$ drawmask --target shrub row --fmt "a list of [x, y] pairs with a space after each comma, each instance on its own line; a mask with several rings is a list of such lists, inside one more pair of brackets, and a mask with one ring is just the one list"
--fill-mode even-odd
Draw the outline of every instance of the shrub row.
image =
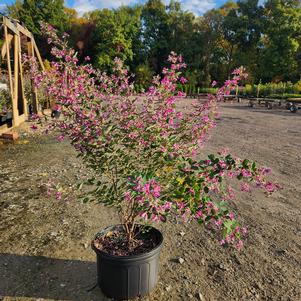
[[297, 97], [301, 97], [300, 92], [301, 94], [301, 81], [297, 82], [299, 83], [294, 84], [290, 82], [269, 83], [265, 84], [260, 84], [260, 83], [256, 85], [254, 83], [253, 85], [247, 84], [240, 92], [240, 94], [247, 96], [260, 97], [275, 97], [280, 98]]

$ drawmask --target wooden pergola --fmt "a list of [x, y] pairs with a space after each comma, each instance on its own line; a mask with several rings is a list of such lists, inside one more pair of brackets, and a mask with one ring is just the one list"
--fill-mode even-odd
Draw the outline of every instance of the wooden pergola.
[[[9, 93], [11, 97], [13, 118], [12, 123], [12, 127], [18, 126], [25, 121], [28, 115], [28, 106], [24, 91], [23, 69], [22, 64], [22, 52], [26, 53], [30, 56], [36, 57], [42, 70], [44, 70], [43, 62], [33, 36], [31, 32], [19, 23], [19, 21], [3, 16], [3, 20], [2, 24], [4, 32], [4, 42], [1, 51], [2, 60], [6, 61], [9, 83]], [[39, 112], [37, 91], [32, 84], [32, 93], [33, 97], [32, 102], [34, 114]], [[22, 36], [25, 36], [27, 49], [23, 52], [21, 41]], [[0, 134], [8, 130], [7, 124], [0, 127]]]

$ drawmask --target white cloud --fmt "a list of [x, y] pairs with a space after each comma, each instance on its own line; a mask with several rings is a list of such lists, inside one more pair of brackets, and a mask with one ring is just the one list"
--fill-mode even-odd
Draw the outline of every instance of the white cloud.
[[74, 1], [73, 8], [77, 11], [79, 15], [82, 15], [87, 12], [94, 10], [97, 8], [94, 2], [96, 1], [78, 0], [76, 1]]
[[182, 8], [185, 10], [191, 11], [197, 15], [200, 15], [213, 8], [216, 7], [216, 2], [213, 0], [183, 0], [182, 2], [181, 0]]
[[6, 4], [2, 4], [1, 2], [0, 7], [0, 11], [1, 11], [5, 10], [7, 5]]
[[[104, 0], [75, 0], [73, 4], [73, 8], [77, 10], [80, 15], [86, 12], [97, 9], [108, 8], [116, 8], [122, 5], [132, 5], [143, 2], [146, 2], [146, 0], [142, 1], [136, 0], [112, 0], [108, 1]], [[215, 0], [181, 0], [182, 8], [185, 10], [191, 11], [198, 15], [202, 14], [208, 10], [217, 6]], [[163, 0], [164, 3], [167, 4], [171, 1], [169, 0]]]
[[111, 1], [99, 0], [101, 1], [93, 0], [75, 0], [73, 6], [74, 9], [76, 9], [80, 16], [86, 12], [91, 11], [96, 9], [109, 8], [116, 8], [122, 5], [130, 5], [135, 4], [139, 2], [138, 0], [115, 0]]

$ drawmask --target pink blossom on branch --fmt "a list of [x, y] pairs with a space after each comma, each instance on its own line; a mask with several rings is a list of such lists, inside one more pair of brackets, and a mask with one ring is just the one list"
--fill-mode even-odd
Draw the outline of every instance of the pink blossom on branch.
[[185, 96], [181, 92], [177, 92], [177, 84], [186, 82], [180, 71], [186, 67], [182, 57], [173, 52], [167, 57], [171, 67], [163, 69], [162, 76], [154, 77], [152, 86], [143, 94], [135, 95], [131, 78], [120, 59], [115, 59], [114, 74], [110, 75], [95, 69], [90, 65], [79, 65], [75, 51], [68, 48], [66, 40], [59, 40], [55, 29], [43, 24], [43, 31], [47, 33], [49, 41], [53, 44], [52, 53], [57, 59], [51, 63], [51, 69], [42, 72], [38, 70], [36, 62], [29, 58], [24, 59], [31, 67], [32, 77], [36, 86], [43, 89], [48, 97], [54, 99], [64, 118], [49, 121], [47, 130], [56, 130], [60, 132], [58, 139], [68, 138], [84, 162], [93, 172], [93, 177], [85, 182], [97, 188], [89, 192], [88, 198], [117, 208], [123, 224], [130, 225], [140, 222], [155, 222], [166, 221], [168, 216], [173, 215], [180, 217], [187, 222], [195, 220], [221, 235], [221, 244], [234, 244], [239, 250], [242, 246], [242, 238], [246, 233], [239, 226], [234, 214], [230, 212], [228, 202], [234, 198], [233, 188], [224, 183], [225, 178], [243, 180], [243, 190], [248, 192], [251, 183], [269, 193], [279, 189], [279, 185], [272, 182], [265, 177], [271, 172], [266, 168], [257, 168], [253, 162], [232, 157], [225, 152], [219, 156], [209, 155], [209, 158], [199, 161], [194, 158], [204, 157], [201, 151], [204, 144], [208, 141], [211, 132], [216, 126], [218, 115], [218, 104], [229, 91], [237, 86], [240, 79], [246, 76], [243, 67], [233, 71], [234, 78], [230, 79], [218, 90], [216, 95], [209, 95], [205, 103], [195, 102], [190, 110], [183, 110], [179, 104], [180, 100], [177, 96]]

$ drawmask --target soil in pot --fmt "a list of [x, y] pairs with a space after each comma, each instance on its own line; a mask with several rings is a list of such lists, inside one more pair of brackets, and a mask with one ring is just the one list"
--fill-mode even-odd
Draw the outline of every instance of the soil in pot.
[[152, 234], [151, 227], [145, 227], [138, 225], [135, 230], [135, 233], [132, 241], [129, 246], [125, 231], [122, 226], [117, 226], [113, 229], [109, 231], [104, 235], [100, 235], [95, 238], [93, 243], [96, 248], [102, 252], [117, 256], [126, 256], [137, 255], [149, 252], [157, 246], [159, 242], [157, 237]]
[[156, 229], [151, 227], [146, 231], [138, 225], [133, 242], [128, 248], [126, 235], [122, 225], [118, 225], [104, 229], [97, 234], [92, 242], [92, 247], [97, 256], [97, 267], [98, 285], [106, 296], [119, 300], [130, 299], [149, 294], [155, 286], [157, 282], [159, 265], [159, 255], [162, 247], [163, 237], [161, 233]]

